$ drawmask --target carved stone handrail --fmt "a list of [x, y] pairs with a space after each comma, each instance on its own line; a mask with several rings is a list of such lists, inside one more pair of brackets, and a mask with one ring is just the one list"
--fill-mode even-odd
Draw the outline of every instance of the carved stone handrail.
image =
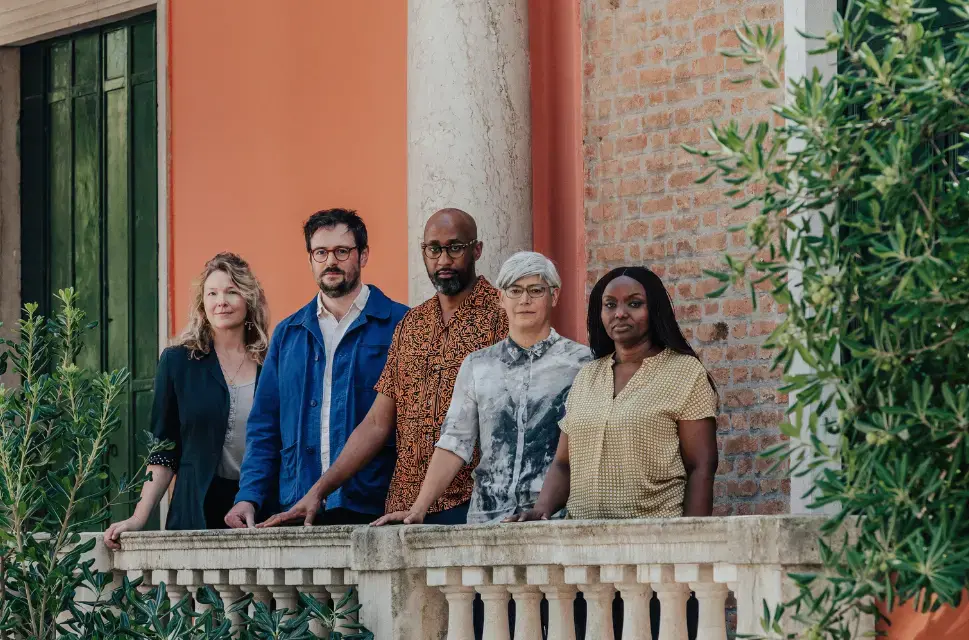
[[661, 639], [685, 640], [685, 625], [680, 611], [692, 590], [700, 603], [700, 639], [721, 640], [726, 636], [723, 608], [728, 588], [737, 595], [738, 633], [758, 633], [763, 601], [775, 606], [795, 593], [786, 573], [816, 570], [820, 562], [818, 540], [823, 518], [806, 516], [749, 516], [743, 517], [597, 521], [561, 521], [476, 526], [296, 527], [262, 530], [124, 533], [120, 552], [98, 551], [101, 570], [143, 576], [150, 585], [163, 580], [179, 593], [205, 583], [215, 586], [225, 599], [249, 591], [280, 606], [294, 606], [296, 589], [335, 599], [353, 585], [362, 604], [361, 621], [381, 640], [438, 638], [471, 639], [471, 602], [478, 593], [484, 601], [485, 638], [509, 639], [506, 604], [513, 597], [518, 609], [515, 640], [537, 637], [538, 603], [544, 597], [550, 602], [550, 628], [566, 639], [572, 638], [571, 605], [576, 590], [585, 592], [591, 637], [612, 639], [610, 602], [618, 589], [625, 604], [623, 640], [648, 638], [649, 599], [655, 591], [661, 602]]

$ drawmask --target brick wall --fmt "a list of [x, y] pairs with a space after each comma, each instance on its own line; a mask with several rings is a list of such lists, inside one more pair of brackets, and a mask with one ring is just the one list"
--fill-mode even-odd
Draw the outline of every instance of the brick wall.
[[783, 315], [767, 294], [759, 293], [757, 313], [745, 292], [731, 291], [719, 300], [704, 297], [720, 285], [701, 271], [722, 267], [725, 252], [739, 253], [745, 245], [744, 231], [730, 233], [727, 228], [748, 221], [754, 212], [732, 210], [723, 183], [694, 184], [705, 173], [700, 162], [680, 148], [680, 144], [701, 145], [710, 120], [738, 119], [744, 125], [770, 118], [769, 102], [783, 100], [781, 92], [764, 90], [759, 84], [731, 82], [746, 75], [739, 60], [722, 58], [716, 50], [736, 46], [733, 28], [744, 20], [781, 29], [783, 0], [583, 0], [585, 195], [589, 287], [610, 268], [625, 264], [645, 264], [656, 272], [669, 287], [681, 325], [719, 386], [722, 401], [717, 433], [721, 456], [715, 490], [717, 515], [783, 513], [789, 509], [790, 482], [766, 474], [770, 461], [756, 459], [757, 452], [779, 441], [778, 426], [789, 399], [778, 391], [778, 372], [769, 371], [773, 354], [761, 346]]

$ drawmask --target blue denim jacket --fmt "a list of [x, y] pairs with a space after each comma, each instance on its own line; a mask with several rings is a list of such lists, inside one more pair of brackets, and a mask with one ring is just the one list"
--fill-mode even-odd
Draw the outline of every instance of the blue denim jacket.
[[[304, 496], [322, 474], [320, 455], [322, 387], [326, 358], [317, 315], [317, 297], [306, 306], [281, 322], [275, 329], [255, 393], [254, 403], [247, 425], [246, 448], [236, 502], [249, 501], [258, 507], [277, 501], [284, 511]], [[364, 310], [348, 329], [335, 353], [332, 382], [329, 437], [331, 462], [338, 457], [351, 433], [367, 414], [376, 397], [375, 385], [382, 371], [395, 328], [408, 308], [391, 300], [376, 287], [370, 286], [371, 293]], [[396, 461], [395, 443], [391, 439], [376, 457], [327, 499], [326, 508], [345, 508], [368, 514], [382, 514], [389, 485]], [[272, 492], [278, 485], [278, 497]]]

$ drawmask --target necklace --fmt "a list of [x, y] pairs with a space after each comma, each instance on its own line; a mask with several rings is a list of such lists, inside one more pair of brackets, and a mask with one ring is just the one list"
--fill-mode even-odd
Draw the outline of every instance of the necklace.
[[225, 368], [222, 364], [221, 358], [219, 360], [220, 368], [222, 369], [223, 375], [226, 380], [228, 385], [232, 386], [239, 374], [243, 365], [244, 365], [247, 357], [243, 356], [237, 369], [236, 368], [235, 374], [231, 377], [228, 376]]

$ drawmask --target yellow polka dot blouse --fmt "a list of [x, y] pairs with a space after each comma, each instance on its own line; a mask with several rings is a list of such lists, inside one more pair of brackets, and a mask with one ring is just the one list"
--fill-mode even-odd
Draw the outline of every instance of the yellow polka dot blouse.
[[696, 358], [667, 349], [657, 355], [646, 359], [621, 392], [614, 399], [613, 356], [602, 358], [583, 367], [575, 380], [568, 399], [560, 429], [569, 436], [570, 476], [571, 486], [567, 508], [570, 519], [617, 519], [651, 517], [679, 517], [683, 515], [686, 481], [686, 473], [681, 454], [676, 421], [701, 419], [716, 416], [716, 395], [708, 381], [704, 367]]

